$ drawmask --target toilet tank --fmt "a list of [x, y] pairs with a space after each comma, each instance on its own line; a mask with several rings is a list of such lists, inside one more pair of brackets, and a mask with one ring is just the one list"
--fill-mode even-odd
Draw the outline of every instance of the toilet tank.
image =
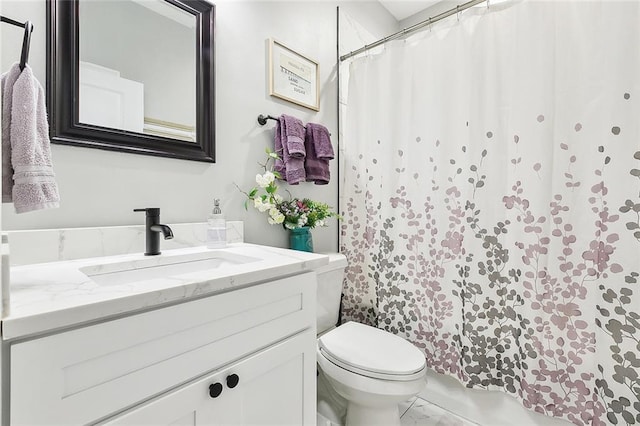
[[338, 253], [329, 253], [329, 264], [316, 269], [317, 279], [317, 333], [319, 335], [335, 326], [338, 320], [344, 275], [345, 269], [348, 264], [345, 255]]

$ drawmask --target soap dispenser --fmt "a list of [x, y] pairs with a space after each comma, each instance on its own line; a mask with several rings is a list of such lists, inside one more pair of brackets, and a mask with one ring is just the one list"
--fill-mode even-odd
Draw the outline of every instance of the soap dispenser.
[[226, 222], [219, 205], [220, 199], [214, 199], [214, 207], [208, 218], [207, 237], [207, 248], [224, 248], [226, 245]]

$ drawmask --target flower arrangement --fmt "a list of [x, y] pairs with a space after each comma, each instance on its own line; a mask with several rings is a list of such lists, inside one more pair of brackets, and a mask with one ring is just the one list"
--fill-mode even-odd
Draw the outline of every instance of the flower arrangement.
[[270, 163], [280, 159], [276, 153], [266, 148], [267, 158], [264, 164], [260, 163], [264, 170], [263, 174], [257, 174], [255, 179], [257, 186], [251, 189], [248, 193], [238, 189], [248, 197], [245, 203], [245, 209], [252, 200], [253, 205], [259, 212], [268, 213], [268, 224], [282, 224], [285, 229], [293, 229], [307, 227], [312, 229], [316, 227], [327, 226], [326, 220], [332, 217], [341, 218], [338, 214], [332, 211], [330, 206], [324, 203], [311, 200], [307, 198], [302, 199], [294, 198], [286, 200], [277, 193], [278, 188], [277, 180], [281, 178], [280, 174], [271, 167]]

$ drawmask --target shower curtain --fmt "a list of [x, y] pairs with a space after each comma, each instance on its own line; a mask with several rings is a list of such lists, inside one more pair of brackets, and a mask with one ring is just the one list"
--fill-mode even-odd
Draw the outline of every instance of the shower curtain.
[[344, 287], [343, 318], [370, 324], [405, 337], [423, 351], [430, 369], [454, 376], [469, 388], [498, 389], [516, 397], [529, 409], [581, 425], [640, 424], [640, 1], [521, 1], [474, 8], [441, 22], [407, 40], [388, 43], [382, 53], [352, 59], [343, 142], [343, 192], [341, 249], [350, 260]]

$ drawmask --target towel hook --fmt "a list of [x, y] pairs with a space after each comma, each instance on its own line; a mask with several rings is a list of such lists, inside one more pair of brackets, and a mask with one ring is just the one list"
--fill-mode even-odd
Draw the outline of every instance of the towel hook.
[[33, 30], [33, 25], [30, 21], [26, 21], [24, 25], [25, 30], [24, 32], [22, 48], [21, 57], [19, 66], [22, 71], [25, 67], [28, 60], [29, 55], [31, 34]]
[[29, 21], [22, 23], [12, 19], [4, 16], [0, 16], [0, 21], [3, 22], [8, 23], [15, 26], [24, 28], [24, 32], [20, 63], [19, 62], [19, 67], [22, 72], [28, 60], [30, 45], [31, 34], [34, 28], [33, 24]]

